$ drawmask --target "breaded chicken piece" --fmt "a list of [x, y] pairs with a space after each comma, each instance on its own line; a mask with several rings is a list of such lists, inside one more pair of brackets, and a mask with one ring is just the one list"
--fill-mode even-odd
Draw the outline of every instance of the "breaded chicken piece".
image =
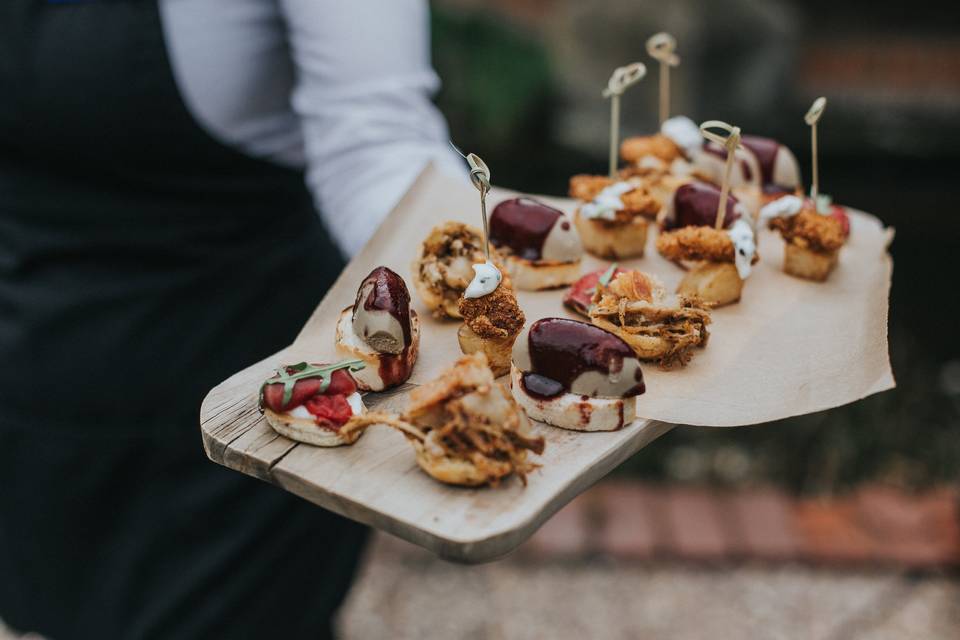
[[[649, 218], [655, 218], [661, 209], [661, 201], [643, 185], [636, 184], [633, 189], [622, 194], [619, 198], [624, 205], [623, 209], [616, 212], [616, 219], [612, 221], [599, 221], [617, 224], [629, 223], [637, 214]], [[587, 202], [591, 201], [599, 195], [602, 190], [618, 182], [608, 177], [584, 174], [574, 175], [570, 180], [569, 193], [571, 197]]]
[[489, 339], [503, 339], [518, 334], [526, 319], [509, 284], [502, 282], [492, 293], [476, 298], [468, 298], [461, 296], [459, 300], [459, 311], [466, 325], [482, 338]]
[[804, 209], [795, 215], [787, 217], [778, 217], [770, 220], [769, 227], [780, 231], [784, 239], [800, 247], [823, 253], [835, 251], [842, 247], [846, 238], [842, 223], [834, 217], [820, 214], [810, 209]]
[[722, 262], [734, 262], [735, 256], [734, 244], [726, 231], [706, 226], [690, 226], [660, 233], [656, 241], [657, 250], [667, 259], [676, 261], [680, 260]]
[[649, 136], [641, 136], [626, 138], [620, 145], [620, 156], [625, 162], [634, 163], [646, 156], [653, 156], [660, 159], [669, 164], [675, 159], [684, 156], [681, 150], [673, 140], [663, 134], [656, 134]]

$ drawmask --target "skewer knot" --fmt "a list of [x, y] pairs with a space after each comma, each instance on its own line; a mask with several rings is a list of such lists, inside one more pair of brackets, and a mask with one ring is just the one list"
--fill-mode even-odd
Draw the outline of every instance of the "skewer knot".
[[616, 68], [609, 79], [607, 87], [603, 90], [602, 95], [605, 98], [621, 95], [627, 88], [640, 81], [646, 74], [646, 66], [640, 62], [635, 62], [630, 64]]

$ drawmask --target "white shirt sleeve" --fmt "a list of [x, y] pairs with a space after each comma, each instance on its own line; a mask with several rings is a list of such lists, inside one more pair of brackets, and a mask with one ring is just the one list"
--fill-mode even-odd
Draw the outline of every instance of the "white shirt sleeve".
[[302, 122], [305, 144], [307, 181], [327, 226], [345, 253], [351, 256], [359, 251], [427, 163], [433, 160], [441, 170], [465, 177], [464, 164], [448, 145], [448, 133], [442, 116], [429, 99], [440, 83], [429, 61], [429, 27], [427, 2], [420, 0], [279, 0], [297, 75], [291, 103]]

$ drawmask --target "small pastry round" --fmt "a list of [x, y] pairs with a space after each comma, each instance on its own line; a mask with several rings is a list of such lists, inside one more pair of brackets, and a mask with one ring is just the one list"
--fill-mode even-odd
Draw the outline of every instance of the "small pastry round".
[[677, 288], [677, 293], [684, 296], [696, 297], [717, 307], [738, 302], [741, 298], [744, 282], [739, 276], [735, 264], [728, 262], [703, 262], [687, 271]]
[[657, 218], [662, 203], [646, 188], [635, 181], [618, 181], [602, 176], [577, 175], [570, 179], [570, 195], [585, 202], [575, 212], [574, 221], [584, 248], [592, 254], [608, 259], [642, 257], [645, 249], [649, 222]]
[[482, 236], [479, 230], [460, 222], [448, 221], [433, 228], [421, 246], [420, 252], [412, 267], [415, 287], [427, 307], [439, 318], [459, 319], [458, 300], [473, 278], [472, 265], [485, 262]]
[[346, 361], [332, 365], [302, 363], [283, 367], [271, 378], [265, 381], [260, 389], [259, 406], [268, 424], [281, 435], [292, 440], [316, 446], [329, 447], [351, 444], [360, 436], [359, 432], [341, 434], [341, 429], [353, 418], [364, 414], [366, 409], [358, 392], [356, 382], [349, 372], [358, 370], [364, 365], [357, 361]]
[[822, 213], [809, 201], [795, 196], [786, 196], [768, 204], [761, 211], [761, 224], [766, 223], [769, 228], [779, 230], [785, 241], [783, 270], [790, 275], [815, 281], [825, 281], [838, 262], [838, 255], [849, 234], [849, 219], [843, 209], [835, 206], [825, 207]]
[[367, 366], [353, 373], [359, 388], [368, 391], [379, 391], [400, 385], [409, 378], [418, 355], [420, 336], [420, 321], [415, 311], [410, 308], [410, 295], [402, 278], [387, 267], [381, 266], [374, 269], [362, 282], [358, 290], [354, 305], [343, 310], [337, 323], [335, 343], [338, 354], [343, 357], [361, 360]]
[[503, 201], [495, 207], [489, 219], [490, 242], [499, 252], [515, 287], [521, 290], [543, 290], [567, 285], [576, 280], [579, 274], [583, 250], [579, 237], [564, 213], [529, 197], [521, 197]]
[[558, 318], [545, 318], [534, 323], [518, 337], [514, 347], [511, 380], [513, 396], [531, 418], [562, 428], [581, 431], [609, 431], [619, 429], [636, 419], [636, 396], [644, 393], [645, 387], [639, 361], [630, 346], [616, 335], [593, 325], [578, 321]]

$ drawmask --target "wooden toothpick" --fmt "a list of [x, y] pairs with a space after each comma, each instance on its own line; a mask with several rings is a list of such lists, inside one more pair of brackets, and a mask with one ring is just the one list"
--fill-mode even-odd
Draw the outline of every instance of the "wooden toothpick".
[[[727, 151], [727, 155], [715, 226], [718, 230], [723, 228], [726, 212], [731, 172], [735, 156], [736, 150], [740, 145], [741, 132], [740, 128], [718, 120], [711, 120], [700, 124], [700, 130], [704, 137], [724, 147]], [[711, 129], [720, 129], [728, 132], [726, 137], [709, 130]]]
[[818, 147], [817, 124], [825, 109], [827, 101], [825, 97], [819, 97], [813, 103], [804, 117], [805, 122], [811, 127], [812, 176], [810, 192], [810, 197], [815, 207], [819, 193], [818, 166]]
[[627, 88], [642, 79], [646, 73], [646, 66], [639, 62], [635, 62], [615, 69], [602, 93], [602, 97], [611, 99], [610, 149], [609, 154], [609, 178], [614, 179], [616, 175], [619, 140], [620, 97]]
[[648, 54], [660, 62], [659, 73], [659, 121], [661, 125], [669, 118], [670, 108], [670, 67], [678, 66], [680, 62], [679, 56], [675, 55], [676, 40], [670, 33], [660, 32], [648, 38], [646, 45]]
[[478, 190], [480, 194], [480, 201], [482, 221], [484, 249], [486, 260], [490, 262], [490, 255], [488, 225], [485, 198], [491, 188], [490, 181], [490, 173], [489, 169], [485, 163], [480, 157], [473, 153], [465, 154], [451, 141], [450, 143], [456, 152], [467, 161], [470, 167], [470, 175], [472, 183]]

